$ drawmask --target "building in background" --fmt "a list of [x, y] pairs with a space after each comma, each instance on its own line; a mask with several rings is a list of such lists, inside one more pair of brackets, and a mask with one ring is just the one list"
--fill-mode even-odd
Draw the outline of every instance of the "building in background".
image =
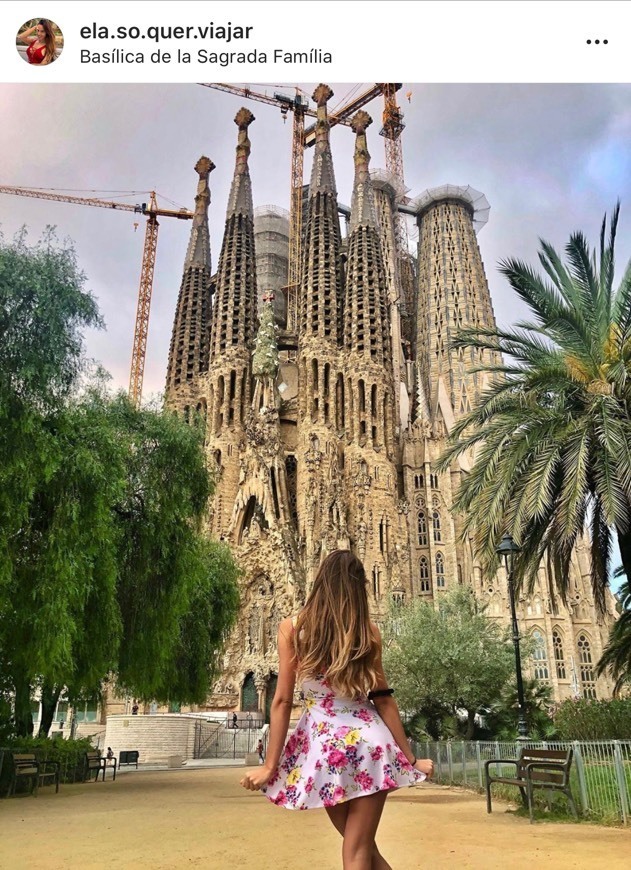
[[[285, 329], [288, 234], [287, 214], [273, 206], [254, 211], [249, 167], [251, 113], [243, 108], [237, 115], [238, 138], [235, 167], [218, 267], [211, 277], [208, 223], [210, 161], [200, 159], [196, 212], [176, 313], [167, 377], [166, 404], [189, 420], [196, 413], [206, 421], [206, 448], [217, 479], [208, 532], [228, 542], [243, 570], [241, 615], [227, 645], [222, 672], [206, 709], [269, 712], [277, 675], [276, 634], [280, 620], [301, 608], [322, 558], [333, 549], [350, 547], [365, 563], [374, 618], [382, 621], [392, 598], [404, 604], [416, 599], [432, 601], [457, 584], [471, 587], [491, 618], [507, 625], [510, 617], [505, 573], [484, 577], [469, 540], [461, 541], [459, 523], [450, 510], [465, 464], [454, 465], [449, 473], [437, 474], [432, 467], [454, 422], [473, 407], [485, 385], [484, 375], [470, 371], [484, 361], [471, 350], [454, 350], [449, 343], [459, 328], [496, 325], [476, 234], [487, 218], [489, 206], [484, 196], [471, 188], [448, 185], [427, 191], [411, 202], [419, 233], [412, 298], [403, 285], [395, 240], [399, 191], [387, 173], [370, 171], [367, 139], [370, 117], [362, 110], [353, 118], [355, 175], [348, 231], [342, 235], [327, 112], [331, 90], [320, 84], [314, 95], [318, 110], [313, 168], [304, 201], [302, 274], [295, 332]], [[604, 678], [595, 679], [594, 672], [614, 618], [613, 598], [604, 617], [597, 614], [591, 591], [588, 552], [579, 546], [573, 564], [568, 606], [550, 598], [544, 565], [532, 596], [518, 600], [519, 630], [536, 641], [531, 673], [551, 685], [556, 698], [609, 696], [612, 685]]]

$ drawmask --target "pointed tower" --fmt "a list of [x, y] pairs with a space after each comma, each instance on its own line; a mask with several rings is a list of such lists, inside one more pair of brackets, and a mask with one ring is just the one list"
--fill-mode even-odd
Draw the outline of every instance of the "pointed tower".
[[343, 322], [343, 352], [348, 403], [346, 435], [346, 464], [351, 514], [350, 536], [355, 550], [364, 563], [371, 585], [374, 610], [378, 613], [387, 610], [389, 595], [402, 600], [409, 591], [409, 562], [406, 520], [397, 496], [397, 482], [394, 410], [395, 406], [387, 275], [384, 265], [375, 205], [375, 196], [369, 172], [370, 156], [367, 147], [366, 130], [371, 123], [370, 115], [360, 109], [350, 122], [356, 135], [354, 160], [355, 176], [352, 197]]
[[199, 176], [192, 229], [184, 266], [176, 310], [170, 348], [166, 384], [166, 405], [182, 412], [188, 418], [192, 408], [198, 405], [199, 376], [208, 370], [210, 320], [211, 310], [210, 284], [211, 270], [211, 258], [208, 219], [208, 211], [210, 200], [209, 175], [215, 167], [210, 159], [203, 156], [197, 162], [195, 170]]
[[297, 447], [297, 510], [300, 535], [304, 541], [308, 578], [312, 579], [323, 555], [339, 546], [347, 546], [346, 511], [340, 487], [344, 460], [343, 437], [345, 429], [345, 387], [339, 347], [342, 293], [341, 251], [342, 247], [333, 164], [330, 146], [327, 104], [333, 93], [327, 85], [320, 84], [312, 95], [317, 107], [316, 138], [315, 151], [306, 207], [304, 254], [300, 300], [300, 315], [298, 343], [299, 391]]
[[252, 195], [248, 164], [250, 149], [248, 127], [255, 118], [247, 108], [241, 108], [235, 117], [238, 133], [235, 170], [228, 203], [225, 227], [218, 269], [210, 339], [209, 388], [209, 441], [219, 472], [212, 529], [218, 536], [224, 533], [237, 490], [239, 473], [236, 461], [243, 440], [244, 424], [251, 400], [251, 357], [257, 323], [257, 302]]
[[449, 429], [455, 419], [469, 412], [476, 403], [484, 387], [483, 375], [469, 371], [480, 364], [494, 362], [492, 353], [451, 348], [451, 342], [460, 329], [472, 327], [495, 328], [495, 320], [489, 291], [476, 235], [488, 218], [489, 205], [483, 194], [468, 187], [447, 185], [426, 192], [416, 200], [419, 230], [419, 274], [416, 346], [423, 389], [429, 400], [438, 436]]

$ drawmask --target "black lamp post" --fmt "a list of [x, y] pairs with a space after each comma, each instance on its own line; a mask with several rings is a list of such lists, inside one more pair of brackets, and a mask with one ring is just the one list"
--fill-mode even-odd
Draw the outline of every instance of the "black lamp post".
[[520, 549], [509, 534], [505, 534], [496, 551], [500, 556], [504, 558], [506, 570], [511, 611], [512, 633], [515, 655], [516, 675], [518, 699], [518, 729], [519, 739], [528, 739], [528, 732], [522, 675], [519, 636], [515, 603], [513, 571], [514, 556]]

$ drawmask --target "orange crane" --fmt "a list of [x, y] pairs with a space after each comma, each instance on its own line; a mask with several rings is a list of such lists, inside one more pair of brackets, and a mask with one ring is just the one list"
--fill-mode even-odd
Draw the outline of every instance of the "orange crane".
[[147, 216], [147, 221], [144, 244], [131, 363], [129, 387], [129, 399], [138, 408], [141, 401], [149, 321], [159, 224], [157, 217], [173, 217], [185, 220], [193, 219], [194, 213], [184, 209], [165, 209], [158, 206], [155, 192], [149, 192], [149, 202], [135, 205], [102, 199], [67, 195], [58, 192], [36, 188], [27, 188], [7, 186], [0, 186], [0, 193], [22, 196], [137, 213]]
[[[305, 116], [317, 117], [317, 111], [310, 108], [307, 96], [297, 86], [295, 97], [276, 92], [272, 96], [248, 88], [224, 83], [200, 83], [202, 86], [229, 93], [277, 107], [285, 120], [289, 111], [293, 111], [289, 235], [289, 271], [287, 291], [287, 331], [292, 332], [296, 327], [297, 290], [300, 283], [302, 232], [302, 193], [304, 169], [304, 149], [315, 145], [315, 125], [305, 129]], [[384, 95], [385, 105], [381, 135], [386, 137], [386, 163], [388, 170], [394, 172], [403, 190], [403, 165], [400, 138], [404, 125], [402, 121], [403, 116], [396, 103], [396, 92], [402, 84], [375, 84], [329, 116], [330, 126], [339, 124], [350, 126], [351, 115], [380, 94]], [[403, 219], [399, 217], [396, 229], [397, 246], [400, 251], [404, 243], [400, 227]]]

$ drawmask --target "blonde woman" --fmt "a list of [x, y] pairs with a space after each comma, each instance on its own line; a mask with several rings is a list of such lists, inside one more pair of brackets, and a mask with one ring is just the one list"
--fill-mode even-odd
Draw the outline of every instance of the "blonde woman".
[[[297, 617], [281, 622], [278, 635], [279, 669], [277, 688], [271, 707], [270, 739], [264, 765], [247, 773], [240, 782], [246, 789], [263, 791], [271, 802], [289, 809], [325, 808], [330, 819], [343, 838], [343, 870], [388, 870], [390, 866], [376, 848], [375, 836], [388, 792], [417, 782], [433, 774], [433, 762], [428, 759], [416, 759], [405, 734], [399, 713], [383, 671], [380, 633], [375, 623], [370, 620], [366, 576], [362, 563], [350, 551], [340, 550], [333, 552], [322, 562], [307, 603]], [[300, 680], [305, 709], [293, 733], [285, 743], [291, 714], [295, 682]]]
[[52, 24], [49, 20], [41, 19], [36, 25], [17, 35], [19, 40], [28, 45], [26, 53], [29, 64], [40, 65], [47, 65], [55, 60], [56, 44]]

